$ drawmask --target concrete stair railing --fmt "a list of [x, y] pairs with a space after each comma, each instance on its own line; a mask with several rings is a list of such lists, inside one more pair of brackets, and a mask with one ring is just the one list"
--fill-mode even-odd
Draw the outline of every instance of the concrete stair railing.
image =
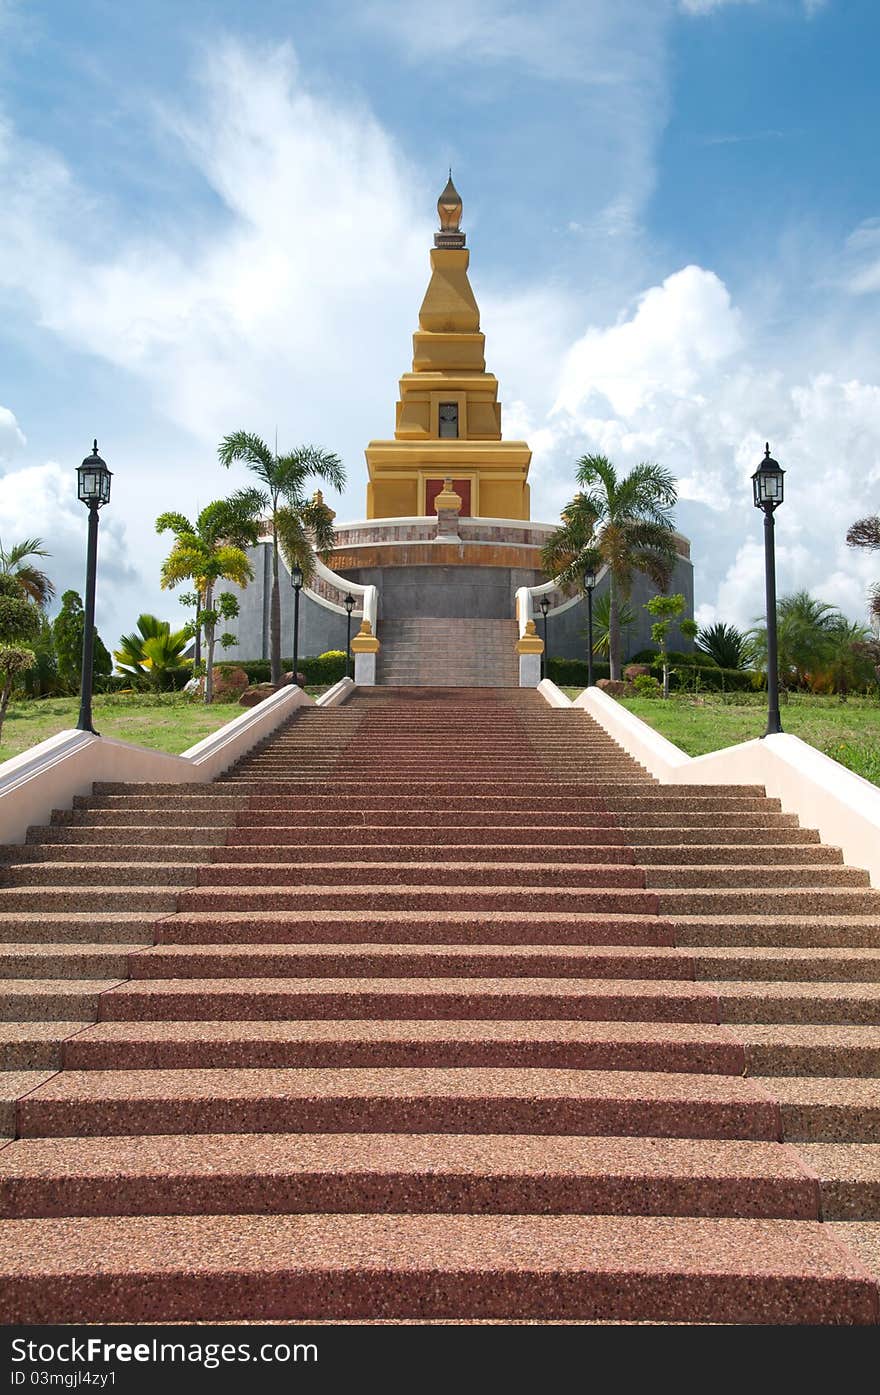
[[308, 709], [213, 784], [103, 782], [5, 854], [0, 882], [7, 1132], [18, 1136], [0, 1150], [0, 1316], [6, 1323], [417, 1318], [876, 1324], [880, 1311], [880, 891], [756, 784], [677, 787], [650, 778], [589, 715], [523, 691], [378, 688], [328, 712]]

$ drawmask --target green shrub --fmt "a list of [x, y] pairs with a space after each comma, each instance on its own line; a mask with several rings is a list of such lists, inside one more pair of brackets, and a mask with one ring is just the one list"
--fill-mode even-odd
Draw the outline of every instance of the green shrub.
[[662, 696], [663, 690], [662, 686], [658, 679], [652, 675], [648, 674], [643, 674], [636, 677], [633, 682], [633, 686], [637, 695], [644, 698], [658, 698]]
[[[308, 684], [318, 686], [336, 683], [345, 676], [346, 656], [344, 650], [326, 651], [320, 656], [298, 657], [298, 668]], [[218, 669], [237, 668], [243, 670], [252, 684], [270, 682], [270, 661], [261, 659], [248, 661], [230, 661], [214, 665]], [[292, 672], [293, 656], [282, 659], [282, 672]]]
[[[588, 681], [588, 668], [586, 659], [574, 659], [551, 656], [547, 664], [547, 677], [560, 687], [585, 687]], [[608, 662], [596, 660], [593, 665], [594, 681], [609, 677], [610, 671]]]
[[[755, 687], [755, 676], [750, 671], [723, 669], [712, 663], [708, 665], [688, 663], [676, 663], [670, 665], [670, 688], [696, 693], [703, 692], [752, 692]], [[657, 672], [662, 668], [658, 662], [651, 666]]]

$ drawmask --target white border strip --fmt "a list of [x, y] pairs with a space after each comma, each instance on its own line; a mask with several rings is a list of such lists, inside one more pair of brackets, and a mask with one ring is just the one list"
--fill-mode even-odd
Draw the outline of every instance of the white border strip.
[[333, 707], [345, 701], [354, 689], [354, 682], [346, 677], [315, 701], [301, 689], [289, 684], [254, 707], [246, 710], [178, 756], [110, 738], [76, 730], [60, 732], [29, 750], [0, 764], [0, 843], [22, 843], [29, 826], [48, 823], [53, 809], [71, 808], [74, 796], [90, 794], [94, 782], [134, 782], [199, 783], [215, 779], [303, 706]]
[[761, 784], [769, 796], [779, 798], [783, 811], [795, 814], [803, 826], [817, 829], [823, 842], [841, 848], [846, 864], [867, 869], [873, 886], [880, 887], [880, 788], [855, 774], [795, 736], [783, 733], [743, 743], [692, 758], [598, 688], [585, 689], [571, 704], [555, 685], [545, 680], [537, 689], [552, 706], [581, 708], [594, 718], [622, 748], [661, 783], [695, 785], [726, 784]]

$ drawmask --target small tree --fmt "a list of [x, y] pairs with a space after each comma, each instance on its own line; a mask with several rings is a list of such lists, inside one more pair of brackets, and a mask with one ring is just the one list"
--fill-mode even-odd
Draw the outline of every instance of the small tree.
[[26, 647], [27, 640], [36, 640], [40, 630], [40, 609], [26, 598], [23, 585], [14, 574], [0, 573], [0, 680], [2, 687], [0, 698], [0, 736], [16, 676], [34, 666], [36, 659], [33, 649]]
[[[85, 621], [82, 599], [76, 591], [68, 590], [63, 594], [61, 609], [54, 621], [52, 628], [59, 680], [68, 691], [76, 691], [79, 687], [81, 676]], [[111, 676], [113, 666], [111, 656], [95, 628], [94, 633], [94, 674], [96, 681], [106, 680]]]
[[699, 630], [695, 621], [687, 619], [679, 619], [686, 606], [685, 598], [680, 592], [669, 596], [657, 594], [644, 606], [652, 616], [657, 617], [651, 628], [651, 640], [659, 646], [661, 658], [663, 677], [663, 698], [668, 699], [669, 693], [668, 636], [673, 624], [677, 623], [681, 634], [687, 638], [694, 638]]

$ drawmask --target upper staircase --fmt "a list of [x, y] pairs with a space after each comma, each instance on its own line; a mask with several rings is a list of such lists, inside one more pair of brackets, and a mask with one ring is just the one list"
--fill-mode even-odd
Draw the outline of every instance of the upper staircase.
[[406, 618], [389, 620], [382, 626], [382, 646], [379, 653], [378, 682], [385, 686], [463, 688], [475, 687], [516, 688], [518, 684], [517, 627], [515, 620], [456, 618]]
[[0, 1322], [57, 1323], [419, 1318], [876, 1324], [880, 1258], [880, 892], [756, 786], [658, 786], [581, 710], [551, 710], [534, 691], [361, 689], [340, 709], [308, 709], [214, 785], [102, 785], [5, 854], [0, 883], [7, 1133], [0, 1168]]

